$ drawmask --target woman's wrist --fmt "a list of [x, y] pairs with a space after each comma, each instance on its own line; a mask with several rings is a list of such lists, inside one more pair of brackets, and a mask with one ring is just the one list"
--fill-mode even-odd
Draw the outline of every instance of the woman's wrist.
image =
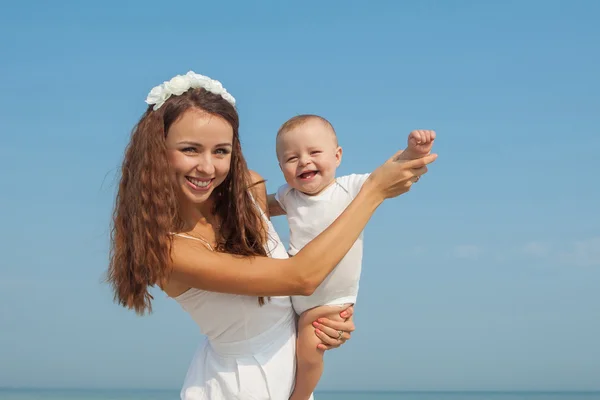
[[357, 196], [357, 200], [361, 200], [361, 207], [364, 207], [368, 210], [374, 212], [383, 202], [385, 198], [370, 177], [365, 181]]

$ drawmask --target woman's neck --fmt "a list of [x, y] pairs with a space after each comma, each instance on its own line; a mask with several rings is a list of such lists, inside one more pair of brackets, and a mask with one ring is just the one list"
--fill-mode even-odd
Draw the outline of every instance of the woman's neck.
[[198, 204], [187, 201], [180, 201], [180, 216], [183, 224], [182, 229], [185, 233], [191, 231], [199, 224], [204, 225], [209, 224], [214, 225], [215, 216], [212, 212], [212, 200], [210, 199], [205, 202]]

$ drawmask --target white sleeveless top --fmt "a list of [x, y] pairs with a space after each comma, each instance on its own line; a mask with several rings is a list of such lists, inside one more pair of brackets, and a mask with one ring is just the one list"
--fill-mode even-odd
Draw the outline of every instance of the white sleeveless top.
[[[181, 400], [287, 400], [291, 394], [295, 379], [295, 348], [296, 332], [295, 317], [289, 297], [273, 297], [262, 306], [258, 305], [258, 297], [217, 293], [193, 288], [174, 298], [190, 315], [206, 338], [200, 345], [194, 356], [187, 373], [181, 393]], [[271, 222], [266, 218], [268, 226], [268, 237], [267, 250], [270, 257], [283, 259], [289, 257]]]

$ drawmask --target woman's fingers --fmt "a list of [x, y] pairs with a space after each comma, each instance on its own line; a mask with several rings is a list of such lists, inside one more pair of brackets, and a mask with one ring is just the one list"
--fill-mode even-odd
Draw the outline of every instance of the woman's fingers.
[[424, 175], [428, 170], [427, 166], [424, 166], [424, 167], [412, 169], [413, 175], [418, 176]]
[[337, 348], [341, 346], [341, 344], [333, 345], [332, 346], [323, 344], [324, 343], [321, 343], [317, 345], [317, 347], [318, 349], [324, 351], [333, 349]]
[[339, 334], [335, 330], [333, 334], [327, 332], [331, 331], [330, 330], [330, 328], [325, 328], [328, 330], [315, 329], [315, 333], [323, 343], [324, 344], [330, 346], [337, 346], [343, 343], [344, 339], [340, 337], [338, 340]]
[[320, 318], [319, 320], [314, 322], [313, 325], [315, 328], [315, 334], [320, 338], [324, 345], [329, 346], [337, 347], [351, 338], [351, 333], [355, 328], [354, 324], [351, 320], [343, 322], [330, 320], [326, 318]]
[[414, 176], [420, 176], [427, 172], [426, 166], [436, 160], [438, 154], [431, 154], [417, 159], [409, 160], [397, 159], [401, 152], [399, 152], [385, 163], [376, 169], [371, 175], [369, 179], [375, 183], [375, 190], [382, 194], [384, 199], [396, 197], [410, 190], [413, 183], [418, 180]]
[[344, 310], [340, 313], [340, 317], [347, 319], [348, 318], [352, 317], [353, 313], [354, 313], [354, 309], [352, 305], [349, 306], [349, 307]]
[[[333, 333], [329, 336], [337, 337], [338, 335], [337, 331], [341, 331], [346, 333], [355, 331], [355, 326], [353, 320], [343, 321], [336, 321], [325, 318], [319, 318], [317, 322], [314, 322], [319, 326], [314, 326], [325, 331], [328, 333]], [[349, 333], [348, 336], [344, 336], [349, 340]]]
[[410, 179], [410, 185], [419, 181], [420, 177], [426, 173], [427, 173], [428, 170], [426, 166], [424, 167], [423, 167], [415, 169], [412, 170], [413, 175]]
[[[342, 336], [340, 339], [334, 338], [330, 336], [320, 329], [316, 329], [315, 332], [316, 336], [323, 342], [316, 346], [319, 350], [329, 350], [340, 346], [350, 339], [350, 334], [346, 332], [342, 332]], [[336, 331], [336, 337], [340, 335]]]
[[328, 345], [336, 344], [344, 338], [344, 334], [343, 330], [336, 330], [326, 326], [327, 325], [321, 325], [320, 328], [316, 329], [316, 333], [323, 333], [327, 339], [322, 341]]
[[400, 160], [398, 161], [402, 166], [403, 167], [407, 169], [417, 169], [425, 166], [433, 162], [437, 158], [437, 154], [430, 154], [428, 155], [417, 159], [411, 160]]

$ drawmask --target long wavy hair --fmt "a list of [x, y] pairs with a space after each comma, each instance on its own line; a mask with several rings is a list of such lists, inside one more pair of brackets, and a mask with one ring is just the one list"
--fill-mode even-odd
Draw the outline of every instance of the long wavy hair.
[[[171, 251], [172, 237], [169, 233], [180, 230], [183, 226], [175, 189], [171, 177], [165, 140], [170, 127], [186, 111], [195, 108], [223, 118], [233, 127], [233, 136], [230, 171], [222, 184], [215, 188], [211, 196], [214, 205], [213, 212], [220, 223], [216, 251], [245, 256], [266, 256], [265, 243], [266, 239], [265, 228], [258, 210], [249, 192], [250, 174], [241, 150], [239, 138], [239, 119], [236, 108], [219, 96], [200, 88], [191, 89], [179, 96], [172, 96], [156, 111], [150, 106], [134, 128], [125, 153], [113, 215], [111, 234], [110, 258], [107, 280], [112, 285], [115, 302], [141, 315], [152, 310], [149, 288], [157, 284], [161, 286], [167, 283], [172, 267]], [[264, 298], [259, 297], [259, 305], [264, 304]]]

